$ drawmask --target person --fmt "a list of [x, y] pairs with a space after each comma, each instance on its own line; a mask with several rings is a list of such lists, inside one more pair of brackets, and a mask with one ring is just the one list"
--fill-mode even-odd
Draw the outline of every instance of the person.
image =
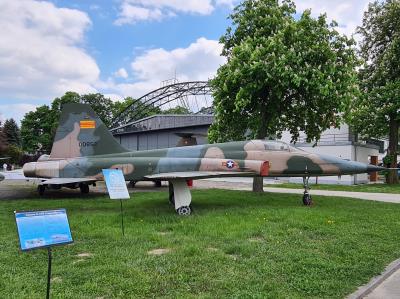
[[7, 171], [7, 164], [5, 163], [4, 162], [3, 167], [4, 172]]

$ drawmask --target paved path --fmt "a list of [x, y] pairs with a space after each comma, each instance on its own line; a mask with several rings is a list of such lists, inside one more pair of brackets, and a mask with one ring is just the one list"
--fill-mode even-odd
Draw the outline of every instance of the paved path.
[[[346, 197], [356, 198], [360, 199], [377, 201], [395, 203], [400, 203], [400, 194], [382, 193], [353, 192], [343, 191], [314, 190], [311, 190], [311, 195], [331, 196]], [[205, 180], [199, 180], [194, 182], [195, 188], [216, 188], [234, 190], [246, 190], [250, 191], [252, 187], [251, 183], [246, 181], [232, 181], [229, 179], [224, 180], [220, 179], [207, 179]], [[264, 192], [282, 193], [299, 194], [303, 194], [304, 190], [302, 189], [294, 189], [274, 187], [264, 187]]]
[[363, 298], [370, 299], [380, 299], [385, 298], [389, 299], [394, 298], [400, 298], [400, 270], [398, 270], [390, 276], [374, 289], [370, 294]]
[[400, 259], [397, 259], [388, 265], [385, 270], [381, 274], [376, 277], [372, 278], [369, 283], [358, 288], [354, 293], [349, 295], [346, 299], [362, 299], [360, 298], [369, 299], [389, 299], [400, 298]]

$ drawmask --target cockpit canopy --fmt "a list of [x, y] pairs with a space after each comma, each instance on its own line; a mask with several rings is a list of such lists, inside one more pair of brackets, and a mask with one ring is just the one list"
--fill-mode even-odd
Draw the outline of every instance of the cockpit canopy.
[[271, 140], [266, 140], [268, 141], [263, 141], [265, 149], [265, 150], [270, 151], [284, 151], [291, 152], [298, 151], [300, 150], [286, 143], [281, 141]]

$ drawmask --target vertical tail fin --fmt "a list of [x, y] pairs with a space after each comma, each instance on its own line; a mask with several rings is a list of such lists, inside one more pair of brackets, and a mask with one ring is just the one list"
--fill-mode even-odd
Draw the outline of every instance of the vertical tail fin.
[[128, 150], [121, 146], [112, 135], [104, 124], [89, 105], [85, 104], [71, 104], [63, 104], [62, 111], [50, 156], [52, 158], [68, 158], [88, 156], [127, 152]]

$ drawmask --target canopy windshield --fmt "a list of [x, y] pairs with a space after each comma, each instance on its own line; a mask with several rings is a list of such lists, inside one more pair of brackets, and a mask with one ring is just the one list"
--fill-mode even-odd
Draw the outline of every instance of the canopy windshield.
[[265, 150], [270, 151], [284, 151], [291, 152], [298, 151], [300, 150], [296, 148], [287, 144], [287, 143], [280, 141], [264, 141], [264, 144]]

